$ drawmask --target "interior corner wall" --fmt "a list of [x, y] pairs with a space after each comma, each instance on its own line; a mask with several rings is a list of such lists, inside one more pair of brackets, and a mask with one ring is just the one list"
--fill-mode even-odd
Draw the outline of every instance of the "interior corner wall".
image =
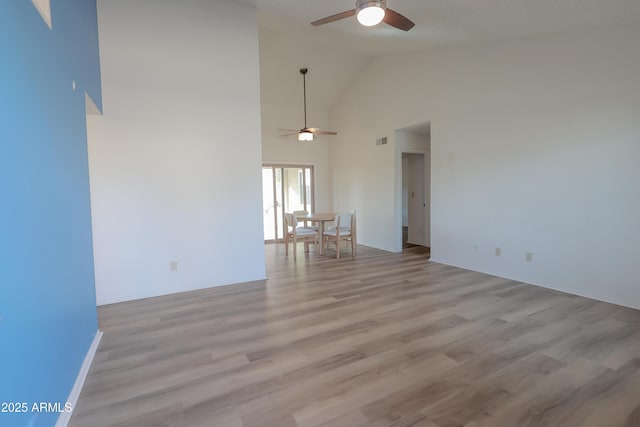
[[[104, 0], [98, 2], [98, 11], [104, 98], [104, 116], [89, 118], [89, 145], [97, 299], [103, 304], [234, 283], [265, 279], [265, 268], [261, 208], [261, 143], [258, 35], [256, 9], [231, 1], [188, 0], [180, 2], [164, 0]], [[170, 269], [172, 261], [177, 262], [177, 270]]]
[[[276, 130], [284, 128], [295, 129], [302, 127], [303, 116], [301, 108], [294, 108], [262, 104], [262, 153], [263, 163], [276, 164], [312, 165], [314, 169], [315, 198], [315, 212], [329, 211], [332, 209], [329, 162], [329, 136], [317, 136], [313, 143], [298, 142], [296, 135], [281, 137], [284, 132]], [[310, 110], [309, 114], [314, 118], [314, 126], [324, 129], [329, 129], [328, 120], [328, 111]]]
[[[432, 188], [431, 235], [432, 260], [599, 299], [640, 308], [640, 245], [640, 227], [636, 226], [640, 213], [640, 168], [636, 167], [640, 152], [640, 53], [636, 46], [640, 31], [633, 26], [438, 50], [417, 54], [382, 57], [373, 61], [330, 113], [330, 124], [341, 133], [337, 140], [343, 151], [331, 157], [333, 175], [341, 185], [337, 190], [337, 207], [357, 201], [360, 242], [384, 249], [392, 247], [394, 211], [394, 155], [391, 146], [376, 147], [374, 138], [393, 135], [394, 130], [425, 121], [431, 121]], [[526, 251], [534, 254], [531, 263], [525, 260]], [[501, 247], [503, 256], [495, 257], [495, 247]], [[387, 108], [379, 108], [381, 98]]]
[[0, 2], [0, 234], [0, 365], [2, 369], [0, 384], [0, 402], [12, 404], [25, 402], [26, 406], [3, 406], [0, 416], [1, 426], [50, 426], [55, 424], [59, 413], [34, 411], [33, 402], [66, 403], [97, 330], [85, 113], [85, 91], [100, 105], [100, 76], [95, 2], [84, 0], [59, 0], [52, 4], [53, 28], [49, 28], [30, 1]]

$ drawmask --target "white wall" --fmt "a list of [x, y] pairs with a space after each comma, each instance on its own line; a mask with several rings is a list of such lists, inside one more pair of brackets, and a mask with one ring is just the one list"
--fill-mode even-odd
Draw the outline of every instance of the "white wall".
[[[419, 122], [431, 121], [432, 187], [432, 256], [433, 260], [640, 308], [640, 228], [637, 223], [640, 216], [640, 167], [640, 76], [640, 28], [622, 28], [459, 48], [416, 54], [377, 58], [330, 113], [330, 124], [344, 131], [334, 144], [341, 145], [342, 153], [331, 152], [335, 178], [342, 183], [336, 194], [337, 207], [356, 201], [359, 214], [359, 242], [385, 249], [393, 249], [394, 209], [394, 130]], [[373, 141], [384, 134], [390, 137], [390, 145], [377, 148]], [[533, 252], [533, 262], [525, 262], [525, 252]], [[502, 247], [502, 257], [494, 256], [495, 247]]]
[[272, 25], [264, 25], [269, 19], [265, 14], [261, 17], [260, 34], [260, 61], [263, 158], [263, 163], [276, 163], [314, 165], [316, 190], [315, 199], [317, 212], [333, 210], [330, 181], [329, 146], [332, 137], [322, 136], [312, 143], [299, 143], [295, 136], [281, 139], [279, 128], [298, 130], [304, 127], [303, 92], [303, 80], [299, 70], [303, 68], [309, 68], [306, 76], [307, 104], [307, 123], [309, 127], [340, 131], [329, 126], [329, 108], [339, 94], [357, 77], [357, 73], [366, 63], [369, 58], [344, 50], [344, 46], [329, 46], [319, 43], [317, 39], [307, 34], [302, 34], [294, 38], [280, 27], [274, 30]]
[[[165, 0], [100, 0], [98, 9], [104, 104], [104, 117], [88, 117], [97, 302], [102, 304], [219, 285], [262, 279], [265, 273], [261, 210], [261, 156], [258, 33], [255, 9], [226, 0], [187, 0], [180, 2]], [[170, 272], [170, 261], [178, 261], [178, 271]]]
[[[330, 141], [331, 184], [333, 199], [333, 206], [336, 211], [349, 211], [355, 209], [357, 213], [358, 244], [379, 248], [394, 251], [394, 240], [397, 239], [399, 226], [395, 221], [395, 207], [401, 203], [401, 194], [395, 194], [394, 169], [394, 151], [392, 131], [382, 129], [364, 114], [361, 114], [359, 101], [354, 95], [354, 90], [348, 90], [340, 104], [330, 112], [330, 122], [332, 127], [339, 130], [339, 135]], [[376, 138], [388, 136], [389, 144], [376, 146]]]

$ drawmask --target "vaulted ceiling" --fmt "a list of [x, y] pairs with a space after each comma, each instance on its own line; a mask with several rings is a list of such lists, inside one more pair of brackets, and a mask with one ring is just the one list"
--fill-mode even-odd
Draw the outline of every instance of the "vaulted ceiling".
[[301, 81], [297, 70], [304, 66], [309, 67], [308, 88], [312, 108], [325, 109], [330, 107], [371, 57], [418, 51], [448, 46], [473, 44], [570, 32], [611, 26], [640, 24], [640, 1], [636, 0], [387, 0], [387, 6], [409, 17], [417, 24], [410, 32], [404, 32], [385, 25], [369, 28], [358, 25], [355, 17], [313, 28], [309, 22], [355, 7], [355, 0], [235, 0], [257, 7], [260, 31], [263, 102], [271, 104], [300, 105]]

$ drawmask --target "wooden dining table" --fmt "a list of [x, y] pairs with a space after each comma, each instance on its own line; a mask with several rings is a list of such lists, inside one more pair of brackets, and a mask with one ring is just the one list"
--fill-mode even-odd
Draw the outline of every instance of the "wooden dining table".
[[296, 215], [296, 218], [298, 221], [315, 222], [319, 224], [318, 228], [319, 234], [320, 243], [319, 254], [323, 256], [324, 250], [324, 246], [322, 243], [323, 235], [325, 227], [325, 223], [334, 221], [337, 214], [334, 212], [321, 212], [319, 213], [311, 213]]

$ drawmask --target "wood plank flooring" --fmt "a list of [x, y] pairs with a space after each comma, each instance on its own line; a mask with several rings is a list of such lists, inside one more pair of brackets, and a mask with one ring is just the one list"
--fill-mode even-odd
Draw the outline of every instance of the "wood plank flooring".
[[420, 247], [395, 254], [360, 246], [356, 257], [333, 258], [299, 251], [297, 262], [284, 256], [283, 245], [267, 245], [268, 281], [222, 287], [101, 307], [98, 320], [104, 336], [69, 426], [131, 426], [240, 427], [391, 426], [452, 427], [569, 426], [592, 427], [640, 426], [640, 311], [625, 308], [428, 261]]

